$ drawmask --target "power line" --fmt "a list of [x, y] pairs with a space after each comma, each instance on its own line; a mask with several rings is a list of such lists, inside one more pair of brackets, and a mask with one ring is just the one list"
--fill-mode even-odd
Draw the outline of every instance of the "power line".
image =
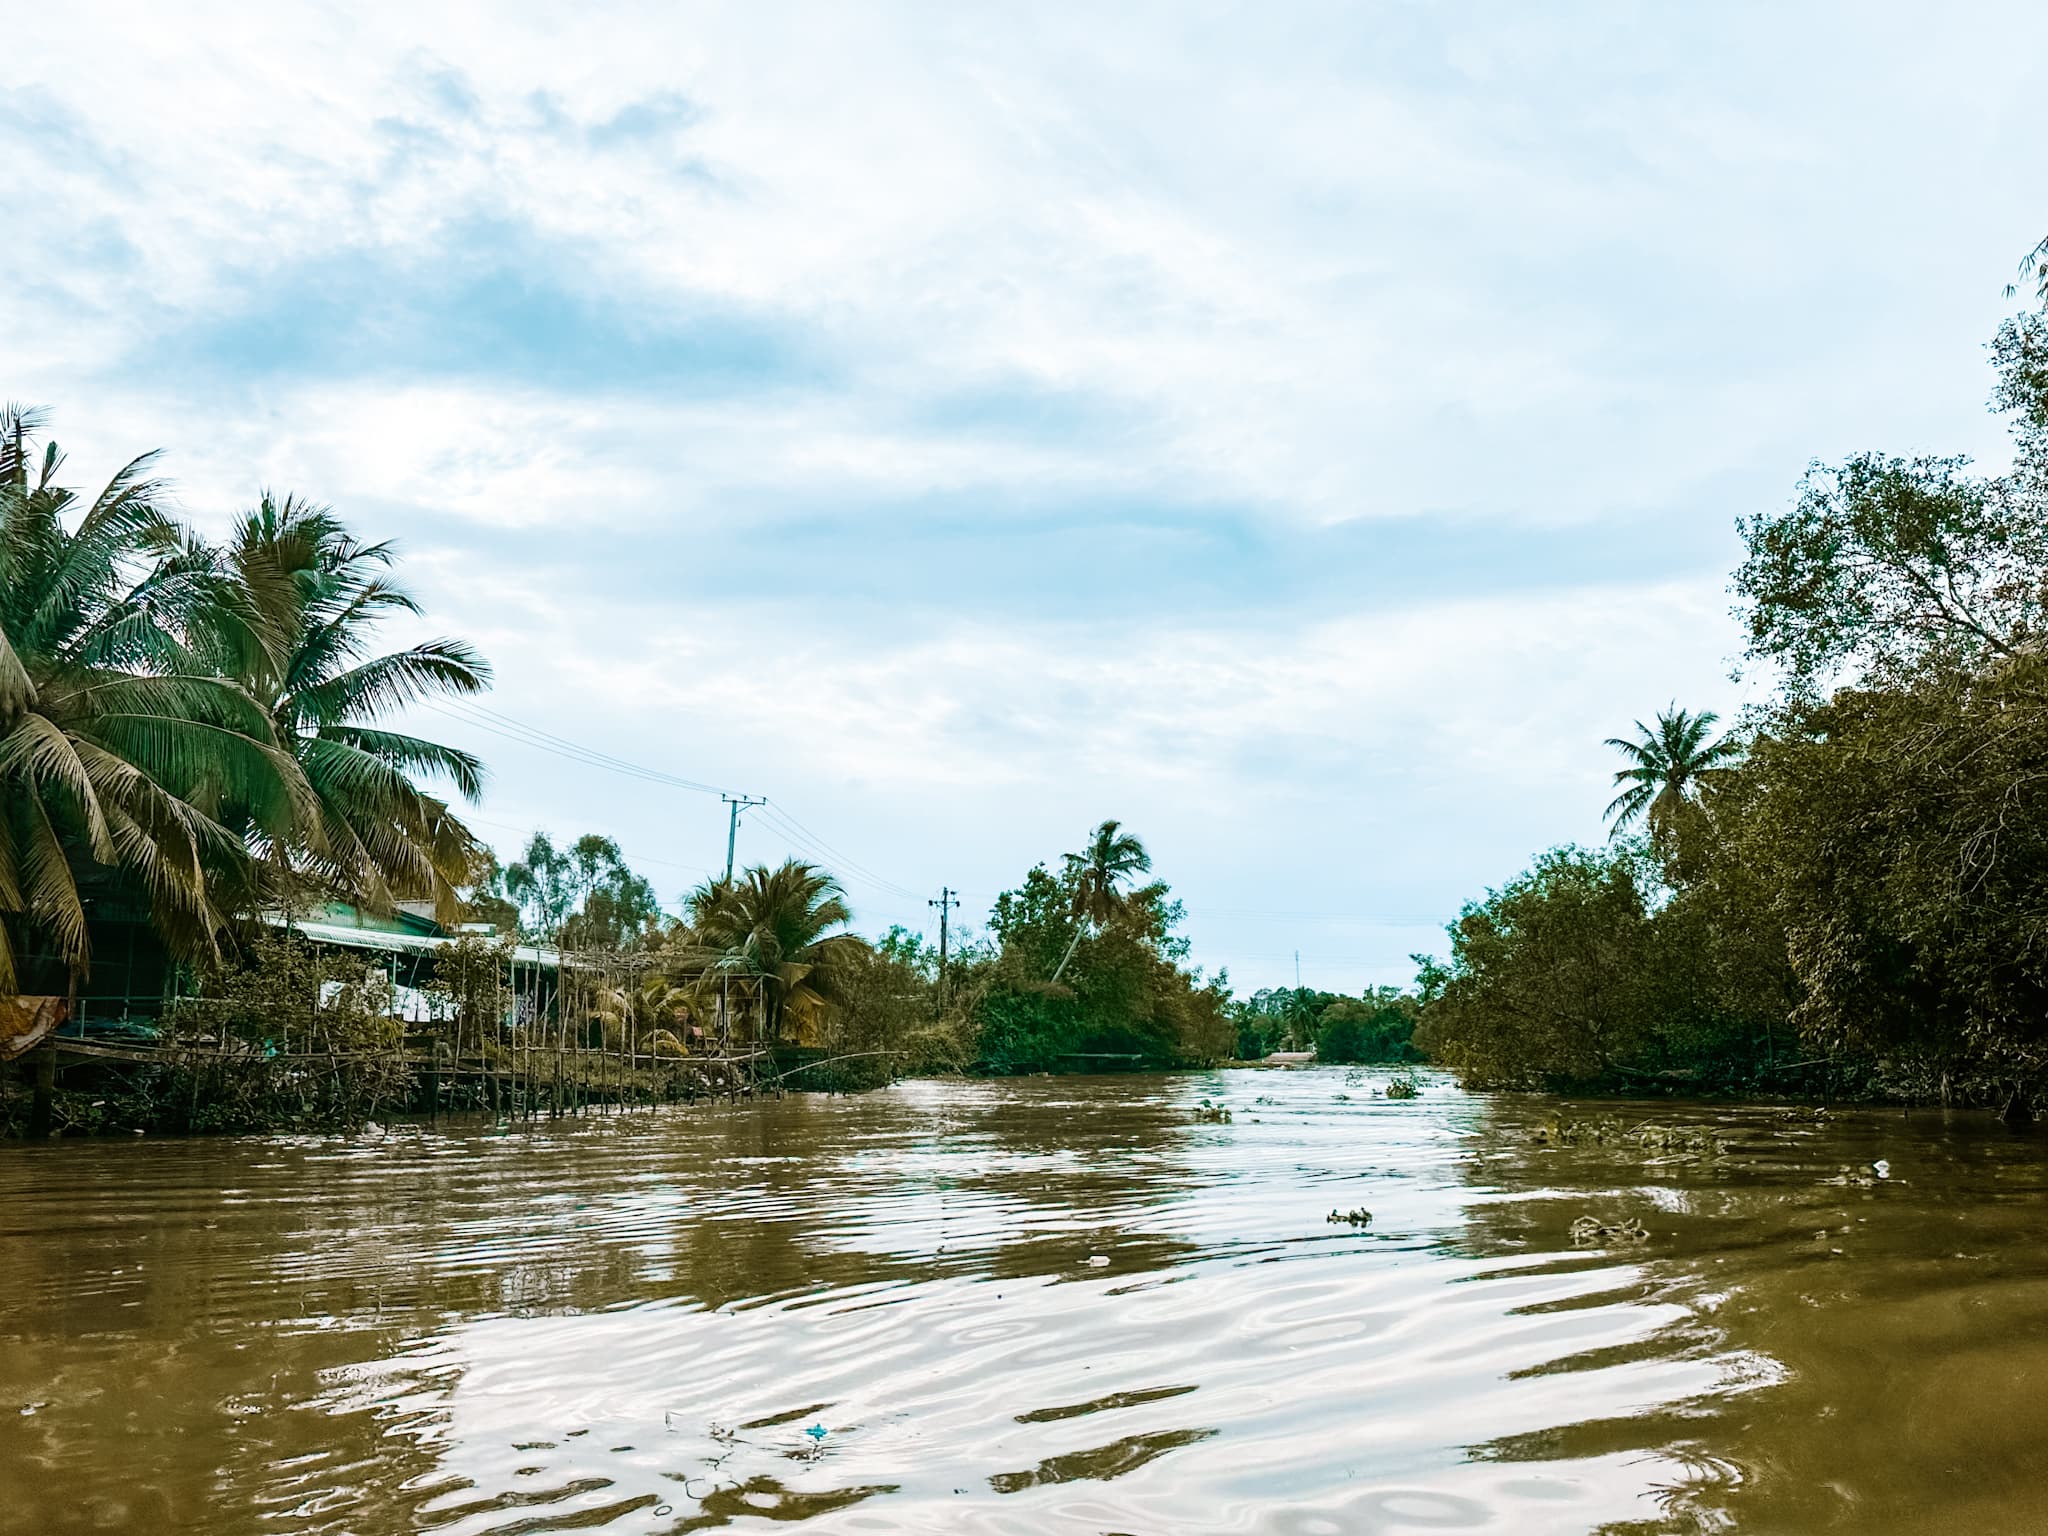
[[783, 834], [793, 847], [834, 868], [835, 874], [901, 902], [914, 902], [919, 899], [916, 893], [854, 864], [815, 841], [785, 820], [774, 816], [772, 804], [766, 811], [770, 826]]
[[464, 699], [456, 702], [458, 708], [484, 716], [559, 745], [631, 772], [655, 775], [678, 786], [705, 793], [725, 794], [722, 787], [701, 783], [656, 769], [651, 769], [517, 720], [473, 700]]
[[1222, 917], [1256, 921], [1356, 922], [1391, 926], [1414, 925], [1435, 925], [1448, 920], [1439, 914], [1287, 911], [1218, 907], [1204, 905], [1189, 912], [1207, 917]]
[[780, 802], [767, 803], [767, 815], [803, 840], [807, 840], [825, 855], [840, 865], [867, 877], [869, 881], [908, 900], [919, 899], [918, 892], [888, 879], [835, 848], [799, 821]]
[[671, 787], [715, 795], [725, 793], [720, 788], [631, 762], [567, 740], [503, 716], [493, 715], [490, 721], [471, 714], [469, 705], [428, 703], [422, 706], [446, 717], [505, 739], [576, 762]]
[[795, 844], [833, 863], [863, 882], [906, 901], [919, 900], [919, 893], [880, 874], [833, 847], [780, 806], [763, 798], [735, 797], [722, 788], [627, 760], [531, 725], [466, 699], [422, 706], [449, 718], [499, 737], [572, 761], [661, 785], [718, 796], [730, 802], [734, 797], [763, 807], [772, 824]]
[[[798, 820], [784, 805], [769, 798], [735, 797], [723, 788], [628, 760], [532, 725], [471, 700], [450, 700], [421, 706], [477, 730], [571, 761], [658, 785], [757, 804], [770, 825], [800, 849], [830, 863], [841, 875], [905, 902], [921, 901], [921, 894], [850, 857]], [[1334, 913], [1198, 906], [1186, 909], [1189, 920], [1300, 921], [1355, 924], [1382, 928], [1437, 927], [1447, 920], [1441, 915]], [[643, 863], [663, 865], [702, 874], [716, 873], [710, 868], [671, 860], [643, 859]], [[1288, 958], [1287, 953], [1240, 953], [1240, 958]], [[957, 895], [993, 900], [995, 893], [953, 891]]]
[[[639, 854], [628, 855], [628, 864], [648, 864], [683, 870], [703, 875], [715, 875], [718, 871], [713, 868]], [[459, 818], [466, 823], [490, 827], [528, 837], [539, 828], [524, 827], [466, 813]]]

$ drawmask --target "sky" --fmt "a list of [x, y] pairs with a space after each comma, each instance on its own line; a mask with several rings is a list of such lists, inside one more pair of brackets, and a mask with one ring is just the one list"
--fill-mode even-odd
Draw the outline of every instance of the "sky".
[[[1138, 832], [1186, 907], [1195, 960], [1250, 989], [1403, 982], [1461, 906], [1556, 842], [1601, 840], [1616, 735], [1670, 702], [1731, 712], [1760, 685], [1734, 677], [1736, 518], [1786, 506], [1807, 463], [1860, 451], [2001, 453], [1984, 352], [2017, 261], [2048, 229], [2038, 104], [2048, 97], [2048, 9], [2035, 4], [1061, 5], [110, 5], [77, 0], [11, 17], [0, 121], [11, 214], [0, 314], [0, 396], [45, 406], [81, 485], [154, 447], [191, 523], [217, 530], [267, 486], [329, 502], [365, 535], [398, 539], [430, 633], [470, 637], [496, 669], [486, 715], [412, 717], [490, 764], [477, 829], [510, 856], [531, 829], [613, 835], [669, 903], [724, 862], [728, 812], [712, 788], [770, 798], [739, 827], [742, 863], [804, 855], [842, 873], [861, 928], [930, 927], [942, 885], [978, 930], [996, 893], [1112, 816]], [[592, 752], [668, 777], [612, 772]]]

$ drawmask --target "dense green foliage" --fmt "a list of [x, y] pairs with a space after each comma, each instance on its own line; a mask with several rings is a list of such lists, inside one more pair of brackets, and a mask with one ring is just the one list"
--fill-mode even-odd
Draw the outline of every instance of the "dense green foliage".
[[1339, 998], [1327, 1004], [1318, 1015], [1315, 1042], [1319, 1061], [1338, 1064], [1377, 1064], [1413, 1062], [1423, 1059], [1413, 1040], [1421, 1008], [1417, 1000], [1393, 987], [1374, 989], [1359, 999]]
[[[1741, 522], [1748, 556], [1734, 578], [1751, 660], [1775, 673], [1776, 695], [1746, 718], [1737, 748], [1687, 772], [1659, 772], [1631, 742], [1627, 783], [1671, 798], [1649, 841], [1553, 851], [1460, 916], [1441, 995], [1427, 1007], [1420, 1042], [1475, 1083], [1867, 1092], [2024, 1106], [2048, 1088], [2048, 799], [2048, 318], [2030, 313], [2005, 324], [1994, 341], [1995, 407], [2010, 417], [2016, 451], [2005, 473], [1982, 476], [1960, 459], [1860, 456], [1811, 470], [1790, 508]], [[1704, 729], [1677, 743], [1698, 755]]]
[[520, 859], [500, 872], [492, 861], [480, 882], [481, 897], [472, 896], [478, 915], [524, 931], [569, 950], [628, 947], [651, 937], [660, 929], [662, 914], [652, 883], [630, 869], [615, 839], [588, 833], [559, 850], [545, 832], [535, 832]]
[[[421, 781], [446, 782], [471, 801], [482, 794], [483, 767], [465, 751], [372, 723], [388, 712], [439, 697], [475, 694], [488, 686], [489, 668], [466, 641], [441, 637], [387, 653], [374, 650], [376, 628], [387, 615], [419, 615], [420, 607], [393, 574], [397, 551], [387, 542], [363, 544], [325, 507], [265, 493], [219, 552], [188, 539], [188, 555], [211, 573], [218, 598], [202, 607], [194, 631], [196, 653], [209, 670], [230, 678], [263, 708], [275, 740], [292, 755], [310, 793], [302, 834], [266, 849], [282, 880], [270, 894], [278, 903], [309, 887], [382, 910], [405, 896], [430, 900], [445, 918], [459, 908], [457, 889], [471, 877], [479, 848], [442, 799], [422, 790]], [[234, 813], [229, 824], [243, 828], [249, 818]]]
[[[416, 1079], [397, 1051], [401, 1026], [391, 1015], [389, 985], [378, 971], [278, 932], [257, 934], [206, 978], [201, 994], [178, 1001], [165, 1016], [152, 1058], [138, 1065], [105, 1064], [74, 1076], [74, 1083], [56, 1094], [54, 1129], [74, 1133], [147, 1130], [177, 1132], [347, 1129], [407, 1109], [416, 1102]], [[0, 1135], [19, 1135], [27, 1121], [28, 1095], [0, 1091]]]
[[[309, 791], [256, 701], [229, 677], [208, 674], [191, 661], [189, 643], [223, 606], [205, 568], [157, 506], [163, 489], [145, 476], [147, 456], [128, 465], [87, 505], [55, 481], [64, 460], [53, 443], [38, 454], [32, 413], [0, 411], [0, 990], [62, 988], [91, 962], [85, 892], [96, 875], [117, 874], [146, 897], [156, 927], [181, 953], [211, 960], [225, 917], [220, 878], [251, 866], [254, 852], [212, 813], [225, 798], [244, 808], [254, 838], [282, 842], [309, 826]], [[39, 950], [48, 962], [24, 977], [22, 959]]]
[[465, 828], [424, 785], [439, 781], [474, 797], [481, 770], [466, 754], [381, 727], [380, 717], [414, 701], [481, 688], [488, 672], [466, 644], [442, 639], [384, 655], [373, 650], [378, 619], [417, 608], [390, 576], [391, 547], [356, 543], [326, 509], [266, 495], [223, 548], [214, 548], [167, 517], [146, 456], [127, 465], [88, 503], [56, 481], [64, 460], [53, 443], [38, 450], [33, 412], [0, 411], [0, 989], [65, 990], [90, 970], [89, 901], [110, 895], [144, 905], [169, 951], [203, 970], [216, 966], [230, 929], [267, 908], [334, 896], [385, 911], [400, 899], [428, 899], [449, 913], [479, 851]]
[[1178, 931], [1184, 912], [1162, 881], [1130, 889], [1132, 879], [1150, 871], [1150, 857], [1138, 839], [1109, 820], [1094, 830], [1083, 850], [1060, 859], [1057, 873], [1040, 863], [992, 905], [987, 943], [966, 946], [958, 958], [954, 1006], [981, 1069], [1000, 1074], [1185, 1065], [1222, 1061], [1233, 1054], [1235, 1030], [1229, 1017], [1227, 980], [1207, 978], [1187, 966], [1188, 942]]
[[865, 943], [845, 930], [853, 917], [837, 879], [793, 858], [775, 869], [758, 867], [741, 872], [733, 881], [712, 880], [697, 888], [689, 898], [690, 945], [705, 964], [704, 980], [728, 987], [736, 980], [756, 1003], [760, 1038], [773, 1043], [783, 1037], [786, 1022], [801, 1026], [840, 1010], [842, 977], [864, 958]]
[[[1036, 867], [992, 905], [986, 939], [963, 939], [951, 952], [943, 994], [937, 950], [925, 937], [895, 927], [873, 942], [852, 932], [853, 912], [831, 874], [795, 860], [704, 883], [686, 896], [681, 917], [662, 917], [649, 890], [608, 840], [589, 835], [562, 849], [537, 834], [522, 860], [503, 870], [486, 867], [469, 894], [472, 916], [515, 923], [530, 938], [567, 945], [579, 967], [604, 976], [594, 1028], [608, 1041], [636, 1040], [669, 1055], [769, 1052], [793, 1086], [847, 1090], [915, 1072], [978, 1070], [1000, 1074], [1209, 1064], [1231, 1057], [1238, 1033], [1226, 981], [1188, 969], [1182, 910], [1162, 881], [1132, 887], [1151, 862], [1140, 841], [1113, 823], [1104, 823], [1081, 852]], [[1406, 1039], [1409, 1015], [1386, 1020], [1378, 998], [1344, 1041], [1376, 1041], [1391, 1028]]]

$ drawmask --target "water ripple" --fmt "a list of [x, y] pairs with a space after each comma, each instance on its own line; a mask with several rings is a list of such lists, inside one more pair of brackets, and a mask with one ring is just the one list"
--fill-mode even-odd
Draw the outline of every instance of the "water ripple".
[[[1549, 1107], [1462, 1095], [1440, 1081], [1407, 1104], [1373, 1097], [1374, 1075], [1321, 1071], [1178, 1078], [911, 1084], [870, 1096], [613, 1116], [523, 1130], [394, 1127], [369, 1138], [82, 1144], [0, 1149], [0, 1423], [0, 1534], [116, 1530], [477, 1536], [537, 1531], [767, 1529], [910, 1533], [1522, 1531], [1805, 1529], [1892, 1507], [1899, 1531], [1954, 1504], [1952, 1467], [1974, 1465], [1967, 1529], [2016, 1531], [2047, 1471], [2027, 1380], [2048, 1379], [2048, 1267], [2032, 1212], [2048, 1185], [2040, 1149], [1955, 1126], [1846, 1115], [1819, 1127], [1755, 1110], [1701, 1110], [1735, 1149], [1716, 1166], [1641, 1169], [1598, 1149], [1535, 1150], [1525, 1132]], [[1578, 1250], [1565, 1234], [1587, 1209], [1636, 1215], [1654, 1234], [1640, 1249]], [[1889, 1457], [1829, 1424], [1852, 1412], [1896, 1419]], [[1826, 1182], [1843, 1165], [1885, 1156], [1900, 1172], [1890, 1188]], [[1332, 1228], [1331, 1206], [1372, 1210], [1365, 1229]], [[1201, 1097], [1228, 1104], [1231, 1124], [1195, 1122]]]

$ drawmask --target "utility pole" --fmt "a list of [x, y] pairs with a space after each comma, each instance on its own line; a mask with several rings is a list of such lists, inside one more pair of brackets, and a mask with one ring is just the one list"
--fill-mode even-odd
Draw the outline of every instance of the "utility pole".
[[938, 988], [938, 1005], [942, 1011], [945, 1001], [945, 990], [948, 950], [948, 928], [949, 910], [959, 904], [959, 897], [950, 891], [950, 887], [942, 887], [941, 897], [928, 900], [928, 906], [937, 908], [940, 916], [940, 934]]
[[1297, 948], [1294, 952], [1294, 963], [1296, 978], [1293, 1013], [1294, 1017], [1294, 1046], [1299, 1050], [1305, 1042], [1305, 1031], [1301, 1028], [1304, 1011], [1301, 980], [1299, 952]]
[[728, 854], [724, 880], [729, 886], [733, 877], [737, 826], [739, 818], [744, 809], [766, 803], [765, 797], [721, 795], [721, 799], [730, 807], [728, 849]]

